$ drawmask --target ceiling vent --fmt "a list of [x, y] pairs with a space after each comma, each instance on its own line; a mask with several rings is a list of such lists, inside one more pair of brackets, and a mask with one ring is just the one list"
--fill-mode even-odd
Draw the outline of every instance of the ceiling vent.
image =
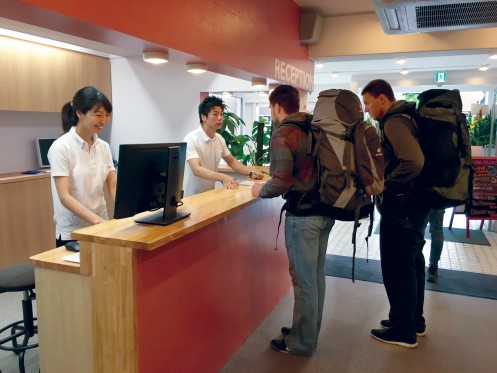
[[497, 27], [497, 1], [471, 0], [401, 0], [394, 1], [390, 0], [373, 0], [376, 12], [383, 29], [386, 34], [399, 34], [442, 31], [459, 30], [475, 28]]

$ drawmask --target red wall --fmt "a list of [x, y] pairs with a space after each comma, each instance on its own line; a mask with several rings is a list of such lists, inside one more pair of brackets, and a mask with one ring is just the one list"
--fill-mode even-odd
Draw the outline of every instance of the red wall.
[[[299, 43], [299, 22], [300, 10], [292, 0], [134, 0], [124, 2], [120, 0], [87, 0], [83, 2], [76, 0], [22, 0], [2, 0], [16, 11], [14, 15], [5, 10], [0, 9], [0, 15], [35, 24], [42, 24], [58, 31], [74, 34], [79, 29], [85, 29], [84, 33], [95, 40], [108, 43], [120, 43], [119, 39], [127, 35], [207, 60], [209, 64], [209, 70], [238, 75], [230, 69], [240, 70], [276, 80], [275, 65], [275, 57], [296, 69], [313, 76], [313, 63], [309, 60], [308, 48]], [[291, 82], [300, 88], [311, 90], [309, 86], [303, 87], [301, 81]], [[94, 27], [93, 32], [88, 33], [88, 27]], [[44, 18], [52, 21], [43, 23]]]

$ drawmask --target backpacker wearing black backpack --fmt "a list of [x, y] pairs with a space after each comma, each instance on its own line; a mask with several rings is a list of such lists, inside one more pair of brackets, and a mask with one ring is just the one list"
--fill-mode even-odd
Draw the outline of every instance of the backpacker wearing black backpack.
[[349, 90], [333, 89], [320, 92], [314, 111], [312, 122], [304, 127], [295, 123], [287, 122], [283, 125], [297, 125], [307, 133], [311, 133], [308, 152], [316, 157], [316, 166], [318, 170], [318, 185], [316, 189], [305, 194], [289, 193], [285, 196], [287, 200], [287, 211], [299, 215], [318, 213], [342, 221], [354, 221], [354, 226], [352, 240], [354, 246], [353, 257], [352, 279], [354, 280], [354, 261], [356, 249], [356, 232], [362, 218], [370, 217], [369, 238], [372, 229], [374, 208], [373, 196], [383, 192], [384, 163], [380, 140], [375, 127], [363, 121], [364, 115], [359, 97]]
[[[471, 198], [474, 169], [471, 154], [469, 134], [466, 118], [462, 111], [462, 101], [458, 90], [433, 89], [422, 92], [418, 97], [419, 103], [417, 109], [403, 113], [391, 115], [401, 118], [418, 136], [421, 149], [425, 158], [425, 163], [420, 175], [415, 179], [415, 187], [424, 204], [433, 209], [441, 209], [458, 206], [466, 203]], [[385, 136], [384, 141], [387, 147], [391, 146]]]

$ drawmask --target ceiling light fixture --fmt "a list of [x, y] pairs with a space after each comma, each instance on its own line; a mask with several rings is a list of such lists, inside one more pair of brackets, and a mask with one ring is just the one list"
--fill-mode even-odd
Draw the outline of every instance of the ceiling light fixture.
[[493, 54], [488, 57], [493, 60], [496, 60], [497, 58], [497, 53]]
[[194, 74], [201, 74], [207, 71], [207, 66], [205, 63], [199, 62], [193, 62], [191, 63], [187, 63], [186, 66], [187, 67], [187, 71]]
[[409, 74], [410, 70], [409, 72], [409, 69], [403, 68], [405, 69], [401, 69], [400, 73], [403, 75]]
[[317, 62], [315, 65], [316, 68], [320, 68], [319, 69], [324, 67], [324, 63], [320, 62]]
[[265, 88], [267, 84], [267, 82], [266, 78], [253, 78], [252, 81], [252, 87], [257, 88]]
[[329, 75], [334, 78], [338, 77], [338, 73], [337, 72], [333, 72]]
[[168, 52], [144, 52], [143, 55], [143, 60], [146, 62], [153, 64], [160, 64], [167, 63], [169, 59], [169, 55]]
[[270, 92], [271, 92], [280, 85], [282, 84], [278, 83], [271, 83], [268, 85], [269, 91]]
[[402, 65], [406, 63], [407, 61], [407, 59], [403, 57], [400, 57], [396, 59], [395, 62], [400, 65]]
[[487, 64], [483, 65], [478, 68], [480, 71], [486, 71], [490, 69], [490, 66]]
[[259, 91], [258, 94], [260, 97], [266, 97], [270, 94], [266, 91]]

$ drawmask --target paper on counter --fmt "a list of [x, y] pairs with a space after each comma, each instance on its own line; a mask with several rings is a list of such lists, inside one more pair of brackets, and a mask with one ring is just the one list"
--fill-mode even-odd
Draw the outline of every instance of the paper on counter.
[[255, 181], [247, 180], [243, 180], [245, 181], [241, 181], [240, 180], [239, 185], [244, 186], [250, 186], [254, 185]]
[[72, 254], [64, 256], [62, 259], [62, 260], [71, 262], [80, 263], [80, 253], [78, 252]]

